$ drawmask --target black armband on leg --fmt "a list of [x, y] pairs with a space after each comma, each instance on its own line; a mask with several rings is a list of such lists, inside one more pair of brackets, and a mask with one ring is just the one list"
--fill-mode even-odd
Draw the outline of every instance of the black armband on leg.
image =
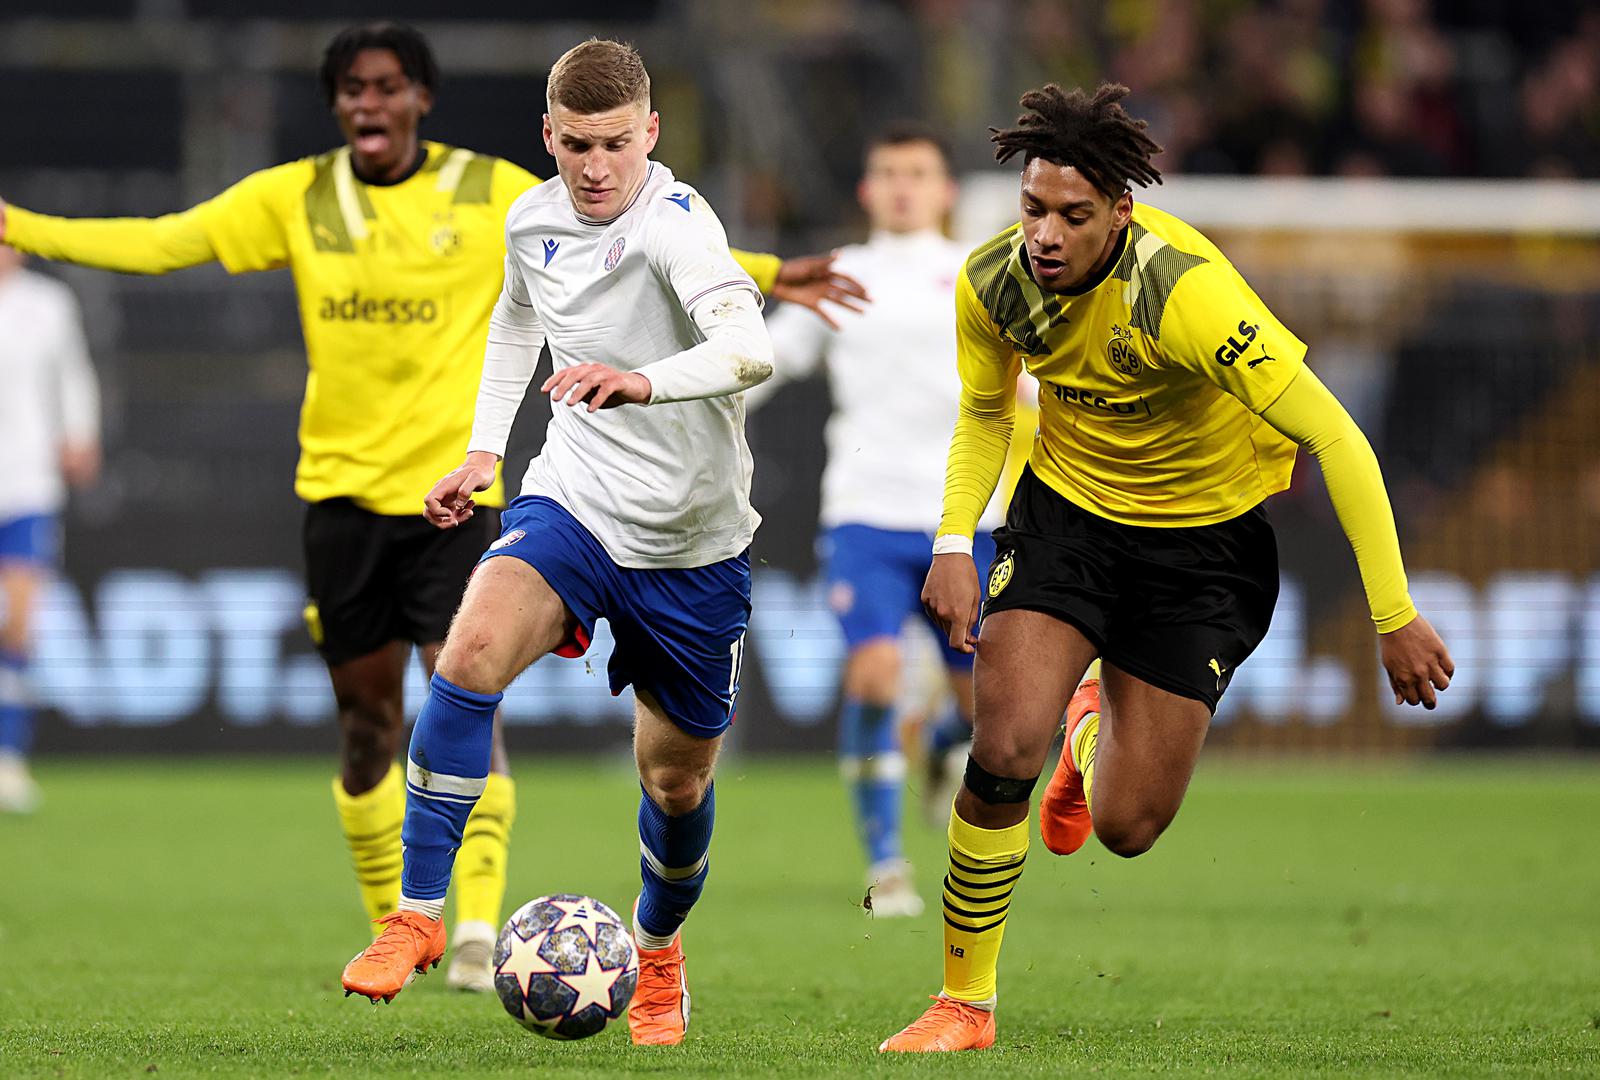
[[1017, 779], [1001, 777], [987, 771], [969, 755], [964, 776], [965, 786], [981, 801], [987, 804], [1004, 804], [1027, 803], [1039, 777]]

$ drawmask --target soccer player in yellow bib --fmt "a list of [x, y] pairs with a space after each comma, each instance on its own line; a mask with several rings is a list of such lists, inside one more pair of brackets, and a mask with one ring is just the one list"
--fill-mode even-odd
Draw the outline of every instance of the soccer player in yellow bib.
[[[1065, 709], [1066, 748], [1041, 802], [1041, 838], [1058, 855], [1076, 850], [1093, 830], [1112, 853], [1131, 858], [1149, 849], [1179, 808], [1217, 701], [1232, 675], [1266, 633], [1278, 589], [1277, 550], [1262, 502], [1288, 485], [1297, 444], [1317, 457], [1341, 525], [1353, 547], [1396, 701], [1432, 707], [1454, 670], [1444, 644], [1409, 599], [1394, 522], [1376, 458], [1358, 427], [1305, 363], [1306, 347], [1276, 319], [1214, 245], [1180, 219], [1134, 201], [1129, 185], [1160, 181], [1149, 160], [1160, 149], [1120, 104], [1128, 89], [1106, 84], [1093, 94], [1051, 86], [1025, 94], [1018, 126], [993, 133], [1000, 162], [1022, 154], [1021, 221], [974, 250], [957, 288], [958, 365], [964, 393], [948, 459], [944, 513], [922, 599], [956, 646], [976, 650], [974, 744], [949, 822], [949, 868], [944, 884], [944, 985], [933, 1006], [879, 1049], [918, 1052], [982, 1049], [995, 1040], [996, 967], [1009, 904], [1028, 852], [1027, 804]], [[995, 560], [982, 583], [969, 553], [975, 522], [1000, 476], [1009, 439], [1019, 365], [1040, 380], [1041, 429], [996, 544]], [[981, 638], [969, 633], [982, 602]]]
[[[411, 27], [382, 23], [348, 28], [328, 44], [321, 68], [321, 86], [346, 142], [338, 149], [255, 173], [189, 211], [152, 219], [67, 220], [0, 205], [0, 241], [44, 257], [129, 273], [158, 274], [219, 260], [232, 274], [289, 267], [295, 277], [309, 370], [300, 423], [296, 492], [308, 505], [303, 532], [308, 579], [306, 622], [331, 674], [341, 733], [341, 771], [332, 792], [369, 916], [376, 921], [398, 903], [405, 786], [395, 755], [404, 730], [403, 679], [407, 654], [414, 643], [429, 674], [472, 567], [499, 533], [497, 509], [506, 503], [500, 481], [479, 496], [480, 514], [465, 527], [441, 533], [422, 518], [423, 499], [438, 477], [456, 467], [467, 445], [483, 362], [486, 325], [503, 285], [505, 211], [537, 178], [511, 162], [419, 138], [419, 124], [432, 108], [439, 70], [427, 40]], [[452, 986], [492, 990], [490, 955], [499, 928], [514, 791], [497, 725], [493, 772], [465, 832], [457, 863], [455, 950], [447, 977]], [[851, 306], [863, 294], [854, 282], [833, 273], [829, 256], [783, 262], [773, 255], [738, 256], [764, 293], [815, 307], [823, 298]]]

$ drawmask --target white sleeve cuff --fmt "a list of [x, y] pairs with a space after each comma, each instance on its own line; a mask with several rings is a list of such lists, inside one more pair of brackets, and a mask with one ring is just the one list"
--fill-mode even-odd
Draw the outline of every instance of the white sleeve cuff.
[[935, 556], [946, 554], [965, 554], [970, 556], [973, 551], [973, 538], [957, 534], [946, 534], [936, 537], [934, 542], [932, 552]]

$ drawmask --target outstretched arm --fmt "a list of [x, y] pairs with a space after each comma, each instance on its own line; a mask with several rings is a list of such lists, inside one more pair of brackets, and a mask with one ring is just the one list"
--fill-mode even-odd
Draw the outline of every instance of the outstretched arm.
[[1455, 668], [1446, 648], [1426, 620], [1420, 617], [1409, 596], [1393, 515], [1376, 456], [1354, 420], [1309, 368], [1301, 368], [1275, 401], [1260, 414], [1266, 422], [1316, 456], [1337, 515], [1354, 552], [1374, 623], [1381, 637], [1383, 661], [1398, 703], [1436, 705], [1435, 690], [1446, 689]]
[[201, 207], [156, 218], [71, 219], [44, 215], [0, 203], [0, 241], [43, 258], [127, 273], [160, 274], [213, 261], [218, 258], [201, 218]]

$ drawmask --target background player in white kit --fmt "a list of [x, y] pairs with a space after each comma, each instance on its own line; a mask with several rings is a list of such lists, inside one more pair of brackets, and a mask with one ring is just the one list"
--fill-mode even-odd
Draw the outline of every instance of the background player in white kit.
[[[784, 305], [768, 321], [775, 357], [775, 377], [746, 395], [747, 407], [759, 408], [783, 381], [805, 378], [825, 363], [834, 407], [826, 429], [828, 457], [823, 480], [821, 553], [834, 609], [849, 651], [843, 674], [838, 754], [868, 859], [873, 913], [879, 916], [916, 916], [924, 909], [902, 852], [900, 823], [906, 763], [893, 715], [904, 689], [901, 631], [909, 616], [923, 617], [920, 593], [943, 499], [945, 430], [954, 423], [960, 391], [950, 319], [957, 280], [968, 250], [941, 232], [957, 196], [946, 147], [933, 130], [905, 122], [887, 129], [868, 144], [858, 196], [871, 228], [868, 242], [841, 248], [835, 266], [863, 283], [874, 302], [862, 312], [840, 312], [836, 331], [801, 306]], [[938, 639], [953, 698], [952, 714], [936, 720], [926, 760], [937, 771], [951, 746], [970, 738], [973, 656], [958, 650], [929, 622]], [[975, 539], [977, 560], [993, 554], [988, 532], [1003, 520], [1003, 499], [996, 499]], [[946, 788], [940, 815], [947, 814], [953, 788]]]
[[730, 255], [720, 222], [701, 196], [648, 157], [659, 133], [644, 65], [630, 45], [592, 39], [566, 53], [551, 69], [544, 137], [561, 177], [521, 196], [508, 213], [505, 287], [491, 320], [475, 424], [466, 462], [427, 494], [427, 516], [444, 529], [471, 518], [473, 492], [488, 488], [542, 347], [548, 340], [556, 371], [543, 386], [554, 404], [546, 442], [502, 522], [503, 534], [481, 561], [448, 634], [410, 745], [402, 899], [378, 939], [345, 969], [343, 987], [376, 1000], [390, 998], [445, 950], [440, 911], [465, 821], [489, 771], [491, 718], [506, 686], [527, 666], [548, 653], [582, 654], [596, 619], [606, 618], [617, 642], [608, 668], [613, 693], [635, 686], [635, 750], [643, 792], [639, 813], [643, 888], [633, 915], [642, 968], [628, 1018], [635, 1043], [681, 1042], [690, 1013], [678, 930], [704, 885], [714, 810], [712, 770], [737, 697], [750, 591], [748, 548], [759, 519], [749, 504], [751, 458], [744, 436], [742, 391], [771, 375], [771, 347], [760, 315], [761, 293]]
[[31, 697], [27, 681], [35, 606], [59, 553], [57, 515], [64, 501], [66, 485], [90, 486], [98, 473], [100, 416], [98, 383], [89, 359], [77, 301], [65, 284], [22, 268], [23, 256], [13, 248], [0, 244], [0, 389], [0, 812], [29, 812], [38, 802], [38, 790], [25, 764], [32, 737]]

